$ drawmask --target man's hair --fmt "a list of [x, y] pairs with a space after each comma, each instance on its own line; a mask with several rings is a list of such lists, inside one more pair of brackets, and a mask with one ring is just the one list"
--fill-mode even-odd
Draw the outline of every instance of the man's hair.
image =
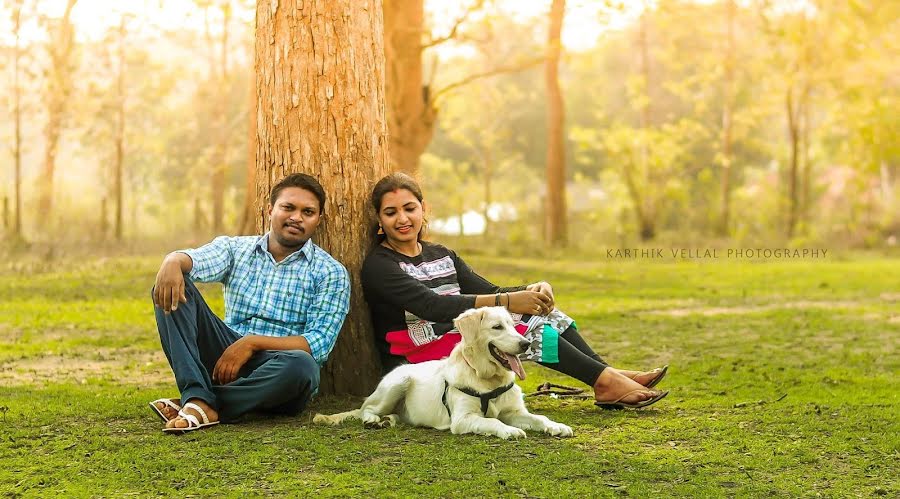
[[270, 204], [274, 206], [280, 194], [285, 188], [296, 187], [306, 190], [314, 194], [319, 202], [320, 214], [324, 214], [324, 210], [326, 199], [326, 195], [324, 190], [320, 183], [313, 177], [309, 175], [300, 173], [295, 173], [285, 177], [276, 184], [272, 189], [270, 193]]

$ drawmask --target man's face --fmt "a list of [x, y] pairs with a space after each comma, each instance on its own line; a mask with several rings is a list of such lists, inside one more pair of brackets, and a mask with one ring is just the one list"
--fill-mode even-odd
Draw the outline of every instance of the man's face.
[[286, 248], [299, 248], [313, 235], [322, 218], [317, 197], [310, 191], [297, 187], [287, 187], [281, 191], [273, 206], [269, 206], [270, 226], [271, 234], [280, 245]]

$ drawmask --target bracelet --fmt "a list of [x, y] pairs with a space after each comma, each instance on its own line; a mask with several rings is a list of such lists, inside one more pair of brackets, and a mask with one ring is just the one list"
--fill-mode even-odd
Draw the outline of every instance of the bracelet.
[[508, 308], [510, 304], [510, 303], [509, 292], [505, 293], [506, 297], [506, 307]]
[[495, 306], [500, 306], [500, 293], [499, 293], [495, 295]]

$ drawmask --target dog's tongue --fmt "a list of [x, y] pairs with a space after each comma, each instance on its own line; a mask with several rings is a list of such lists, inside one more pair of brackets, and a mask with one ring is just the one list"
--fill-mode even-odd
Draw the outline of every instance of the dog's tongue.
[[509, 364], [514, 373], [518, 376], [520, 380], [525, 380], [525, 373], [521, 362], [517, 356], [504, 353]]

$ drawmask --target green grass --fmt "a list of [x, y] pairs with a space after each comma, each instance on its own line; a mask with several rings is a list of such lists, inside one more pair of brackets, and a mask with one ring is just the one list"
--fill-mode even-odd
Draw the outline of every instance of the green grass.
[[[576, 318], [583, 334], [615, 366], [648, 368], [668, 363], [672, 366], [663, 387], [673, 391], [665, 401], [646, 411], [600, 412], [584, 400], [528, 399], [531, 410], [574, 427], [576, 438], [560, 439], [531, 434], [527, 440], [514, 442], [405, 427], [369, 431], [352, 422], [337, 428], [310, 425], [310, 413], [349, 409], [360, 400], [338, 397], [318, 399], [310, 411], [296, 418], [257, 419], [178, 437], [166, 436], [145, 402], [175, 393], [173, 381], [158, 343], [148, 294], [159, 259], [129, 258], [94, 260], [74, 265], [9, 266], [0, 276], [0, 494], [100, 496], [147, 495], [259, 495], [584, 497], [607, 496], [898, 496], [897, 465], [900, 454], [900, 406], [893, 382], [900, 373], [897, 350], [900, 339], [900, 261], [894, 259], [746, 262], [511, 260], [482, 257], [469, 262], [492, 280], [508, 284], [543, 279], [553, 282], [559, 306]], [[539, 366], [527, 366], [526, 392], [544, 380], [578, 384]], [[221, 291], [215, 285], [203, 289], [215, 311], [222, 312]]]

